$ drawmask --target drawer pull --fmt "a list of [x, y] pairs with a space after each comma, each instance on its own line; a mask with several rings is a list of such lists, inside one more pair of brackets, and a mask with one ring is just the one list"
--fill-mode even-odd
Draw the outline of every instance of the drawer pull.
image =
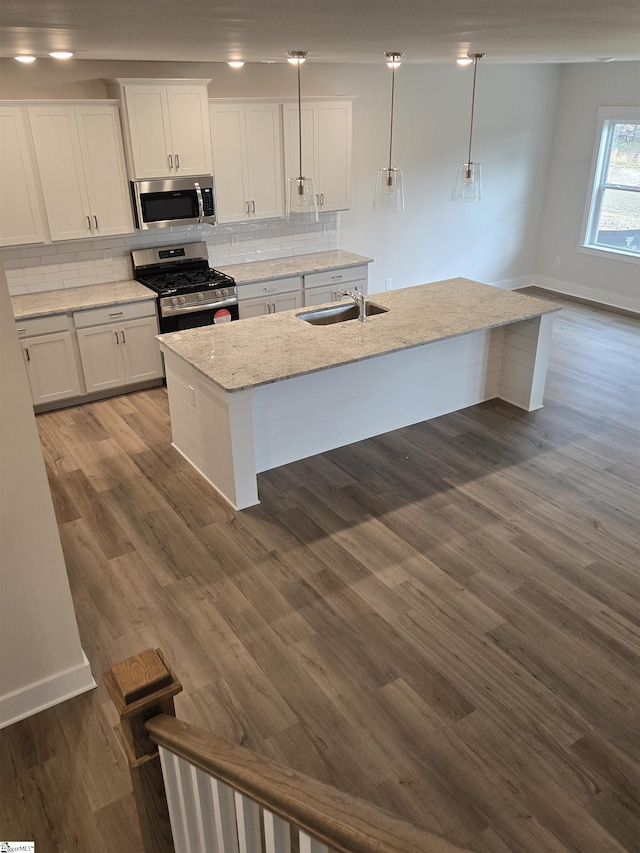
[[17, 328], [17, 333], [22, 333], [26, 332], [26, 328], [19, 328], [18, 330]]
[[121, 311], [118, 312], [113, 312], [109, 314], [110, 317], [114, 317], [121, 316], [125, 313]]
[[337, 275], [331, 276], [331, 280], [341, 280], [343, 277], [342, 273], [341, 275]]

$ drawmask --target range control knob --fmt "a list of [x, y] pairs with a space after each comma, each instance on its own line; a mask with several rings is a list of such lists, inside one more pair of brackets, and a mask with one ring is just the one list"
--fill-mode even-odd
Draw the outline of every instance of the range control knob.
[[197, 299], [200, 301], [202, 301], [204, 298], [204, 294], [202, 293], [198, 293], [197, 295]]
[[176, 305], [178, 304], [178, 300], [176, 297], [172, 297], [171, 299], [171, 303], [172, 305]]
[[216, 290], [215, 292], [215, 296], [217, 297], [221, 297], [222, 294], [220, 290]]
[[226, 288], [225, 287], [222, 291], [223, 296], [227, 296], [228, 294], [228, 289]]
[[179, 302], [180, 304], [184, 304], [186, 302], [186, 298], [184, 296], [180, 296], [179, 298]]

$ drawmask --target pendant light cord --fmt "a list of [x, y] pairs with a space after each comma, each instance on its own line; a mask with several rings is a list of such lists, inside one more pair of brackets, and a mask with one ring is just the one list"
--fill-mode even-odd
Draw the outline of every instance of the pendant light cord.
[[390, 129], [389, 152], [389, 165], [388, 167], [389, 177], [392, 170], [392, 152], [393, 130], [394, 104], [395, 76], [395, 61], [392, 67], [391, 105], [390, 116]]
[[298, 61], [297, 66], [298, 94], [298, 113], [299, 135], [299, 175], [300, 187], [303, 178], [302, 165], [302, 130], [301, 107], [301, 80], [300, 61]]
[[475, 101], [476, 81], [478, 58], [476, 55], [474, 58], [474, 71], [472, 91], [471, 112], [470, 132], [468, 158], [467, 163], [470, 164], [471, 162], [472, 140], [474, 115]]

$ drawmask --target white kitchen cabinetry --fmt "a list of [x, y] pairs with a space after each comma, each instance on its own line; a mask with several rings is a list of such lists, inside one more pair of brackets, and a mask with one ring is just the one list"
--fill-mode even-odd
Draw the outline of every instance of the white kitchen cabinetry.
[[117, 107], [107, 104], [103, 106], [78, 106], [51, 103], [46, 105], [32, 106], [28, 109], [50, 233], [52, 241], [78, 239], [132, 233], [134, 229], [125, 166], [121, 132]]
[[279, 103], [260, 103], [213, 102], [210, 107], [210, 112], [218, 222], [237, 222], [258, 219], [283, 217], [282, 150]]
[[238, 285], [239, 307], [240, 320], [302, 307], [302, 279], [298, 276], [264, 281]]
[[[352, 101], [341, 99], [314, 102], [302, 101], [303, 176], [313, 178], [320, 211], [332, 211], [350, 208], [352, 129]], [[298, 103], [285, 103], [283, 107], [285, 178], [297, 177], [299, 173]]]
[[47, 236], [44, 220], [34, 153], [28, 123], [26, 108], [18, 106], [9, 106], [1, 105], [0, 110], [0, 246], [10, 246], [44, 242]]
[[368, 291], [368, 269], [367, 264], [355, 267], [343, 268], [304, 275], [304, 303], [306, 307], [340, 300], [338, 294], [346, 290], [352, 290], [356, 287], [366, 295]]
[[150, 301], [77, 312], [74, 316], [87, 391], [93, 393], [155, 379], [164, 375], [156, 336], [158, 331], [155, 303]]
[[72, 334], [69, 327], [69, 320], [66, 314], [18, 322], [17, 331], [21, 341], [34, 404], [44, 404], [80, 395], [82, 391], [82, 384], [74, 350]]
[[213, 170], [212, 160], [207, 87], [209, 80], [142, 81], [136, 80], [117, 80], [122, 97], [128, 133], [128, 151], [130, 155], [130, 175], [132, 179], [141, 179], [212, 174]]

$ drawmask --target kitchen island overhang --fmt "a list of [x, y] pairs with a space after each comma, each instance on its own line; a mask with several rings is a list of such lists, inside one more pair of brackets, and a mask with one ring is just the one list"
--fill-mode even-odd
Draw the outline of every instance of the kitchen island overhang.
[[387, 310], [362, 322], [351, 320], [330, 326], [312, 326], [300, 318], [305, 309], [159, 336], [165, 360], [173, 445], [236, 510], [258, 504], [257, 474], [284, 464], [498, 397], [529, 412], [542, 406], [553, 319], [559, 307], [547, 301], [459, 278], [373, 295], [367, 300]]

